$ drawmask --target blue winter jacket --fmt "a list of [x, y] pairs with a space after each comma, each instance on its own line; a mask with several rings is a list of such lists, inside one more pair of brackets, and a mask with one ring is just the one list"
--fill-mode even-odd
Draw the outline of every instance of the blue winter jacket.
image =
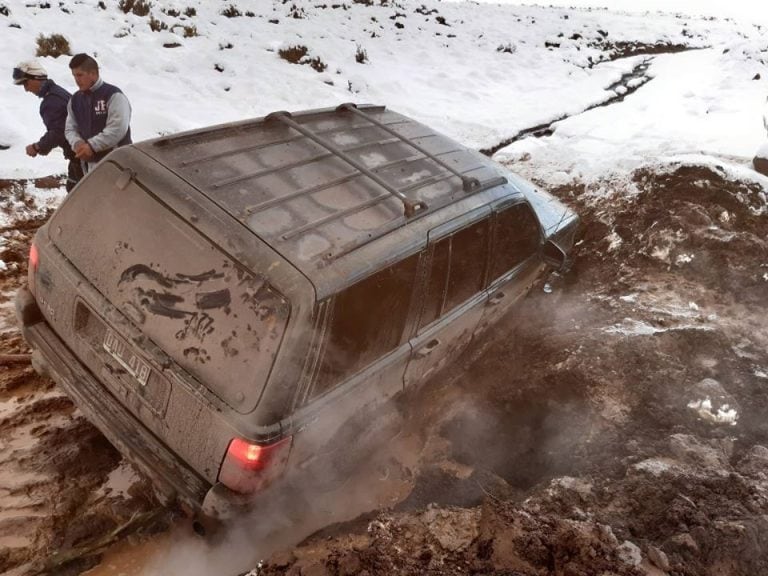
[[45, 155], [57, 147], [61, 147], [67, 159], [75, 158], [72, 149], [65, 137], [65, 124], [67, 116], [67, 107], [71, 94], [52, 80], [48, 79], [42, 85], [37, 95], [42, 99], [39, 110], [40, 115], [46, 127], [46, 132], [35, 145], [40, 154]]

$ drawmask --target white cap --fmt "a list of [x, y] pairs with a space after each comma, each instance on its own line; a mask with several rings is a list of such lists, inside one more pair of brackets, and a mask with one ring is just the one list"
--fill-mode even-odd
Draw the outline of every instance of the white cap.
[[20, 62], [13, 70], [13, 80], [16, 85], [24, 83], [24, 81], [31, 79], [47, 79], [47, 71], [40, 63], [35, 60]]

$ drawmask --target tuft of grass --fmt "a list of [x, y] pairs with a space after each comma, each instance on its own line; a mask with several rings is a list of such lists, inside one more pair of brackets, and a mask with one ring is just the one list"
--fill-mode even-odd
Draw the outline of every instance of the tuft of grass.
[[181, 15], [180, 11], [172, 8], [164, 8], [160, 10], [165, 14], [170, 17], [178, 17]]
[[152, 4], [144, 0], [136, 0], [132, 9], [133, 13], [138, 16], [147, 16], [150, 12]]
[[294, 45], [287, 48], [282, 48], [278, 51], [279, 57], [293, 64], [309, 64], [312, 68], [318, 72], [322, 72], [326, 70], [327, 66], [319, 57], [309, 58], [308, 55], [309, 51], [307, 47], [303, 45]]
[[138, 16], [145, 16], [149, 14], [151, 9], [152, 4], [146, 0], [119, 0], [118, 5], [119, 9], [126, 13], [132, 12], [134, 14]]
[[241, 17], [243, 13], [239, 11], [238, 8], [231, 4], [227, 8], [221, 11], [220, 14], [228, 18]]
[[68, 40], [63, 35], [57, 34], [53, 34], [49, 36], [45, 36], [41, 34], [37, 37], [36, 41], [37, 45], [36, 56], [41, 57], [50, 56], [55, 58], [62, 55], [71, 55], [71, 50]]
[[151, 14], [149, 22], [149, 25], [152, 31], [157, 32], [169, 29], [166, 23], [160, 20], [156, 19]]
[[304, 57], [308, 54], [308, 47], [301, 45], [294, 45], [287, 48], [282, 48], [277, 52], [281, 58], [293, 64], [299, 64]]
[[514, 54], [516, 51], [516, 47], [514, 44], [510, 43], [505, 43], [507, 44], [501, 44], [497, 47], [496, 51], [501, 53], [505, 53]]
[[318, 57], [314, 57], [316, 58], [309, 59], [307, 62], [313, 69], [320, 73], [326, 70], [328, 66]]
[[196, 10], [194, 7], [187, 7], [184, 12], [185, 16], [189, 17], [193, 17], [197, 15]]
[[368, 58], [366, 50], [359, 45], [357, 45], [355, 56], [356, 62], [362, 64], [367, 62]]
[[294, 3], [289, 10], [288, 16], [297, 19], [303, 19], [306, 17], [306, 13], [302, 7], [298, 7]]

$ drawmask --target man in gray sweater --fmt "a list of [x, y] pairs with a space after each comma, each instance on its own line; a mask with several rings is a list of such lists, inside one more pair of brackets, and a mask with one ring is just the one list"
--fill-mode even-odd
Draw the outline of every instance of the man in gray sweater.
[[86, 172], [93, 168], [99, 161], [115, 148], [132, 142], [130, 129], [131, 107], [127, 98], [118, 87], [106, 83], [100, 78], [98, 64], [91, 56], [82, 53], [74, 56], [70, 61], [69, 66], [79, 90], [71, 97], [68, 107], [65, 135], [77, 158], [82, 161]]

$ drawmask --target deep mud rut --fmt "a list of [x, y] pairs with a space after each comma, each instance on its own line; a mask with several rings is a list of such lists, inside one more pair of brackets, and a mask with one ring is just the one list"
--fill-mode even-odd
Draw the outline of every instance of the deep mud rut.
[[[324, 528], [297, 546], [271, 554], [250, 574], [329, 575], [483, 574], [488, 575], [768, 575], [768, 256], [766, 192], [757, 185], [731, 181], [717, 168], [671, 166], [660, 172], [638, 171], [634, 176], [635, 193], [617, 189], [613, 197], [596, 196], [585, 186], [569, 186], [554, 192], [578, 210], [585, 226], [575, 267], [565, 276], [551, 278], [551, 294], [538, 287], [493, 336], [423, 388], [411, 400], [404, 431], [388, 445], [389, 456], [374, 464], [375, 476], [405, 479], [410, 488], [383, 510]], [[0, 572], [75, 574], [99, 560], [84, 553], [68, 564], [61, 552], [96, 545], [133, 517], [140, 519], [113, 539], [146, 540], [167, 526], [174, 514], [153, 501], [150, 488], [127, 468], [118, 454], [49, 381], [36, 377], [27, 364], [0, 366]], [[13, 289], [23, 281], [23, 257], [21, 265], [2, 274], [4, 331], [0, 354], [25, 352], [6, 305]], [[24, 256], [33, 224], [6, 232], [3, 261], [13, 261], [8, 251]], [[349, 490], [372, 488], [363, 481]]]

